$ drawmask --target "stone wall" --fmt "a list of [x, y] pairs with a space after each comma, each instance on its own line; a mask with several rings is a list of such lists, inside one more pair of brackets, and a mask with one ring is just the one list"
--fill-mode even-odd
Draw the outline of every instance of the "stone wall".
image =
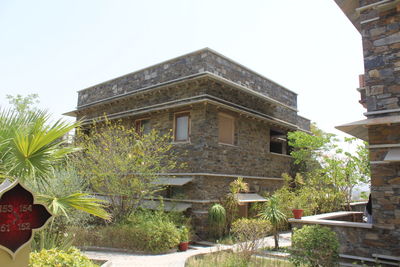
[[[395, 1], [360, 0], [353, 10], [349, 10], [347, 6], [337, 1], [339, 5], [353, 22], [362, 35], [365, 76], [365, 99], [368, 119], [381, 117], [390, 120], [394, 114], [399, 116], [400, 100], [400, 4]], [[374, 253], [400, 256], [400, 206], [400, 162], [383, 162], [385, 156], [391, 147], [400, 144], [400, 125], [396, 123], [387, 123], [368, 127], [368, 136], [370, 147], [371, 173], [371, 193], [373, 217], [373, 226], [371, 230], [358, 229], [353, 232], [347, 229], [343, 238], [349, 235], [350, 241], [357, 245], [361, 248], [354, 247], [354, 254], [370, 256]], [[355, 19], [358, 14], [359, 10], [359, 19]]]
[[[379, 11], [379, 9], [368, 9], [360, 13], [360, 20], [363, 21], [379, 17], [377, 20], [361, 24], [361, 30], [364, 52], [364, 61], [366, 84], [367, 108], [369, 112], [380, 110], [395, 109], [400, 107], [399, 97], [400, 95], [400, 21], [399, 11], [394, 8], [387, 11]], [[377, 2], [378, 1], [361, 1], [361, 6]]]
[[[194, 181], [183, 186], [183, 190], [186, 196], [187, 196], [191, 199], [219, 200], [225, 196], [229, 191], [229, 184], [234, 181], [238, 177], [226, 177], [207, 175], [202, 175], [198, 176], [194, 176]], [[272, 193], [283, 185], [283, 180], [256, 179], [250, 178], [244, 178], [244, 181], [248, 184], [251, 191], [252, 192], [261, 194], [265, 192]]]
[[[254, 111], [298, 126], [305, 130], [310, 130], [310, 120], [298, 116], [296, 111], [282, 106], [273, 106], [265, 100], [257, 97], [252, 96], [246, 93], [207, 78], [195, 80], [197, 82], [189, 82], [174, 86], [166, 87], [156, 92], [151, 92], [135, 96], [133, 95], [124, 99], [112, 102], [108, 104], [98, 105], [94, 108], [86, 109], [78, 111], [78, 119], [84, 118], [87, 120], [108, 114], [109, 116], [113, 114], [123, 113], [129, 110], [135, 110], [133, 113], [148, 109], [155, 106], [165, 105], [172, 102], [177, 103], [184, 103], [185, 99], [202, 96], [201, 99], [214, 99], [211, 97], [216, 97], [220, 99], [228, 101]], [[201, 98], [195, 98], [198, 100]]]
[[[173, 150], [178, 154], [181, 161], [187, 163], [187, 168], [180, 170], [173, 170], [176, 172], [210, 173], [268, 177], [281, 177], [282, 173], [290, 173], [292, 160], [291, 156], [269, 153], [269, 131], [271, 126], [267, 123], [259, 120], [253, 119], [221, 109], [214, 105], [197, 104], [177, 109], [171, 109], [167, 111], [161, 111], [148, 114], [143, 117], [150, 118], [151, 127], [158, 130], [163, 134], [169, 134], [173, 128], [174, 118], [174, 112], [185, 111], [189, 111], [191, 119], [191, 127], [190, 142], [184, 143], [176, 143]], [[235, 117], [235, 145], [227, 145], [218, 143], [218, 112], [228, 112]], [[131, 125], [136, 120], [144, 116], [134, 117], [124, 118], [124, 124]]]
[[78, 107], [97, 101], [135, 91], [150, 86], [175, 80], [187, 76], [207, 72], [220, 76], [274, 99], [294, 108], [297, 108], [297, 95], [281, 86], [235, 62], [209, 49], [204, 49], [137, 71], [88, 88], [80, 91], [78, 97]]
[[[222, 84], [223, 83], [210, 82], [206, 91], [208, 94], [222, 99], [242, 106], [270, 116], [293, 124], [298, 126], [299, 118], [297, 114], [297, 111], [283, 106], [274, 106], [269, 103], [265, 100], [261, 98], [250, 95], [239, 91]], [[300, 124], [306, 128], [301, 128], [304, 129], [309, 130], [310, 121], [308, 119], [308, 123], [300, 121]]]
[[[400, 31], [399, 5], [385, 10], [378, 8], [361, 11], [360, 21], [371, 20], [373, 21], [361, 24], [361, 32], [363, 41], [367, 112], [369, 118], [395, 115], [400, 113], [390, 111], [400, 107]], [[364, 234], [362, 246], [372, 248], [375, 253], [390, 255], [400, 255], [400, 209], [400, 165], [397, 161], [393, 163], [379, 163], [371, 164], [371, 192], [373, 212], [373, 229]], [[370, 126], [368, 132], [370, 147], [370, 159], [374, 162], [381, 162], [388, 151], [389, 147], [374, 148], [374, 145], [400, 144], [400, 124]], [[361, 7], [378, 1], [363, 1], [362, 0]], [[375, 111], [384, 112], [379, 114]]]
[[[394, 244], [400, 244], [400, 180], [399, 176], [400, 172], [400, 163], [396, 162], [391, 163], [377, 164], [371, 164], [371, 191], [373, 214], [374, 236], [378, 237], [371, 243], [376, 247], [374, 249], [378, 251], [382, 254], [391, 255], [400, 255], [400, 246]], [[396, 144], [400, 143], [400, 125], [390, 127], [388, 126], [377, 126], [369, 128], [370, 145], [392, 144]], [[370, 148], [371, 154], [371, 161], [381, 161], [389, 148]]]

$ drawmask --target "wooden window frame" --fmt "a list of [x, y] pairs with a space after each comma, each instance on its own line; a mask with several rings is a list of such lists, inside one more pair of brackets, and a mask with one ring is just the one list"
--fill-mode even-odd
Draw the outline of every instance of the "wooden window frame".
[[[179, 143], [188, 143], [190, 142], [191, 132], [191, 116], [190, 111], [180, 111], [182, 112], [178, 112], [174, 113], [173, 133], [173, 138], [174, 142]], [[186, 116], [188, 117], [188, 127], [187, 132], [188, 130], [188, 136], [186, 140], [178, 140], [176, 139], [177, 127], [177, 118], [182, 117], [183, 117]]]
[[[142, 121], [147, 120], [150, 122], [150, 117], [144, 117], [146, 118], [141, 118], [134, 121], [135, 127], [135, 131], [139, 134], [137, 135], [142, 136], [143, 134], [143, 133], [141, 128], [143, 127], [142, 122]], [[137, 127], [137, 124], [140, 123], [140, 128]], [[138, 130], [139, 128], [139, 132]]]
[[[235, 128], [236, 119], [235, 117], [226, 113], [222, 112], [218, 112], [218, 142], [219, 144], [235, 146], [235, 132], [236, 126]], [[232, 143], [228, 143], [222, 142], [220, 140], [220, 121], [220, 116], [227, 118], [232, 119]]]

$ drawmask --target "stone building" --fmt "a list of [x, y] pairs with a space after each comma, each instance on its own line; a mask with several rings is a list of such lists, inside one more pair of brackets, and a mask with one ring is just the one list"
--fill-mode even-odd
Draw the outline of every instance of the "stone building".
[[[241, 175], [250, 186], [251, 193], [239, 196], [243, 216], [247, 213], [248, 203], [265, 200], [256, 193], [274, 190], [282, 184], [281, 173], [290, 172], [292, 160], [289, 154], [286, 136], [289, 131], [301, 130], [310, 131], [310, 121], [297, 114], [297, 94], [218, 53], [206, 48], [146, 68], [79, 91], [77, 109], [66, 114], [81, 119], [87, 124], [106, 113], [109, 119], [120, 119], [145, 130], [154, 128], [165, 134], [172, 130], [175, 151], [182, 154], [181, 159], [188, 164], [186, 168], [169, 173], [160, 174], [159, 183], [168, 186], [165, 195], [165, 207], [170, 209], [187, 210], [197, 220], [205, 220], [208, 207], [226, 194], [229, 189], [228, 184]], [[148, 207], [154, 206], [154, 202], [147, 202]]]
[[[334, 0], [336, 2], [360, 33], [362, 37], [365, 73], [360, 76], [360, 88], [361, 98], [360, 102], [367, 110], [364, 114], [367, 119], [339, 126], [338, 129], [369, 142], [371, 173], [372, 224], [354, 223], [345, 223], [337, 224], [325, 215], [326, 221], [318, 223], [329, 225], [339, 234], [341, 241], [341, 253], [350, 259], [358, 259], [350, 256], [361, 256], [368, 262], [379, 261], [384, 263], [392, 260], [400, 262], [400, 143], [400, 0]], [[306, 218], [310, 224], [315, 218]], [[295, 225], [300, 221], [291, 220]]]

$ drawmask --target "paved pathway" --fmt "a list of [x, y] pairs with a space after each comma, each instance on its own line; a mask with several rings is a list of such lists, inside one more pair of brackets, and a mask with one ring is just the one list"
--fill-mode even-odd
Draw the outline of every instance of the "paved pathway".
[[[185, 262], [189, 257], [200, 254], [204, 254], [229, 249], [235, 249], [235, 246], [223, 245], [217, 245], [219, 246], [207, 247], [192, 246], [194, 247], [185, 252], [176, 252], [168, 254], [158, 255], [141, 255], [125, 253], [116, 252], [86, 251], [85, 253], [90, 259], [108, 260], [110, 264], [106, 267], [132, 267], [136, 266], [145, 267], [185, 267]], [[280, 235], [280, 246], [287, 246], [291, 245], [291, 233], [284, 233]], [[263, 247], [268, 246], [274, 246], [274, 241], [272, 235], [262, 240]]]

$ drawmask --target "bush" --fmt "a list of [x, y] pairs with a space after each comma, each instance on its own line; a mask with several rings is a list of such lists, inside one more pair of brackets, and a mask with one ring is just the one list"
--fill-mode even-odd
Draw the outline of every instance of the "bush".
[[72, 247], [65, 251], [54, 249], [47, 250], [43, 250], [39, 252], [34, 252], [30, 253], [30, 260], [29, 267], [83, 267], [81, 266], [90, 267], [97, 267], [99, 266], [93, 263], [76, 248]]
[[[180, 243], [181, 232], [174, 221], [168, 214], [158, 211], [154, 212], [148, 211], [142, 211], [134, 214], [126, 224], [116, 225], [101, 226], [91, 229], [80, 229], [74, 228], [70, 230], [76, 233], [75, 245], [84, 246], [98, 246], [118, 248], [128, 249], [133, 251], [137, 251], [153, 253], [159, 253], [166, 252], [175, 247]], [[175, 220], [178, 216], [174, 215]]]
[[264, 237], [269, 233], [271, 229], [271, 225], [268, 221], [259, 219], [254, 219], [242, 218], [235, 221], [232, 225], [231, 232], [237, 241], [241, 243], [238, 244], [239, 251], [244, 257], [244, 258], [248, 259], [257, 251], [259, 247], [261, 242], [259, 240]]
[[344, 197], [342, 193], [337, 191], [334, 187], [326, 185], [323, 181], [323, 177], [318, 175], [312, 176], [310, 173], [305, 181], [302, 175], [298, 174], [293, 178], [286, 174], [283, 174], [282, 177], [285, 182], [283, 187], [275, 191], [274, 195], [278, 200], [278, 208], [289, 218], [293, 218], [292, 211], [293, 208], [300, 208], [304, 210], [304, 216], [329, 212], [340, 210], [343, 206], [344, 201]]
[[294, 229], [294, 233], [292, 237], [292, 251], [290, 261], [297, 265], [304, 264], [312, 266], [337, 266], [339, 243], [336, 233], [329, 229], [329, 228], [318, 225], [313, 225], [311, 226], [304, 226], [300, 229]]

